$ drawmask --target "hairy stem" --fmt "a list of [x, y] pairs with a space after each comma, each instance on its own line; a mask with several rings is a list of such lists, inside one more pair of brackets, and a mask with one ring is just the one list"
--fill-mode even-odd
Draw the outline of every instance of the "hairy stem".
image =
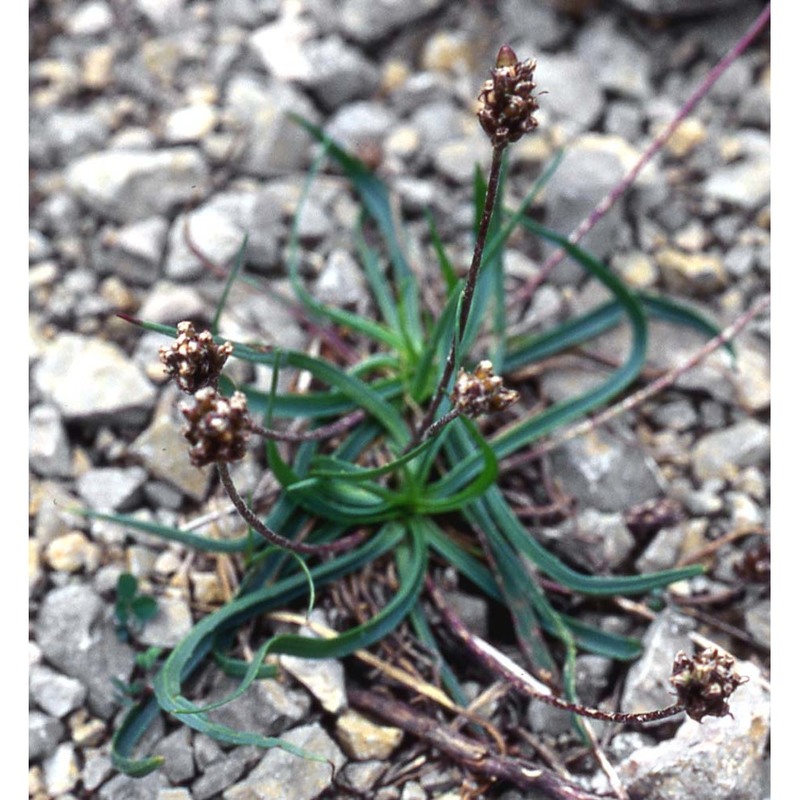
[[423, 439], [431, 425], [454, 371], [458, 347], [466, 330], [489, 228], [497, 197], [503, 156], [506, 145], [502, 144], [494, 147], [492, 151], [492, 158], [483, 211], [480, 221], [472, 258], [462, 295], [458, 324], [454, 335], [441, 378], [427, 412], [417, 429], [410, 446], [413, 446]]
[[362, 531], [347, 536], [334, 542], [314, 545], [298, 542], [288, 539], [269, 528], [250, 508], [238, 492], [233, 481], [226, 463], [220, 461], [216, 463], [221, 482], [237, 511], [252, 529], [271, 544], [291, 551], [298, 554], [322, 556], [352, 549], [365, 538], [366, 533]]

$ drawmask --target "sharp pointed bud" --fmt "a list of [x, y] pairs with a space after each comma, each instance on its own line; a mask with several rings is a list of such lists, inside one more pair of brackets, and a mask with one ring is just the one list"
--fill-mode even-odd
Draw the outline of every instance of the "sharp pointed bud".
[[510, 46], [505, 44], [499, 49], [496, 61], [496, 68], [506, 68], [514, 66], [518, 61], [516, 54]]

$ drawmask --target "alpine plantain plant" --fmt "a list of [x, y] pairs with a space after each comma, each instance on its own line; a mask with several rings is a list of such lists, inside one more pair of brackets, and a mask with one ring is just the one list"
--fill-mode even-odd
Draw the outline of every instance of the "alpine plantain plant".
[[[332, 159], [348, 177], [363, 210], [353, 235], [377, 312], [374, 319], [320, 303], [302, 284], [296, 224], [287, 268], [298, 300], [308, 315], [357, 337], [369, 354], [356, 364], [343, 365], [298, 351], [225, 340], [217, 328], [231, 282], [243, 279], [244, 243], [228, 279], [210, 331], [197, 331], [190, 321], [172, 328], [135, 319], [135, 323], [175, 339], [160, 352], [167, 371], [190, 399], [183, 410], [192, 463], [213, 464], [246, 529], [238, 538], [218, 540], [121, 515], [106, 518], [206, 552], [241, 554], [243, 575], [235, 598], [198, 621], [193, 629], [156, 667], [151, 693], [127, 714], [113, 741], [115, 767], [131, 775], [144, 775], [162, 765], [161, 756], [134, 757], [137, 742], [161, 710], [224, 743], [283, 748], [302, 757], [319, 758], [282, 740], [212, 722], [208, 712], [222, 703], [204, 705], [187, 697], [187, 682], [210, 662], [242, 680], [232, 698], [277, 669], [264, 661], [269, 653], [313, 658], [345, 657], [378, 642], [407, 620], [427, 647], [439, 652], [421, 601], [433, 558], [451, 565], [473, 589], [507, 607], [529, 669], [552, 690], [546, 702], [603, 719], [651, 719], [691, 708], [692, 717], [727, 713], [726, 698], [738, 683], [728, 669], [724, 682], [707, 679], [717, 662], [707, 653], [702, 670], [682, 653], [676, 672], [677, 704], [649, 715], [605, 714], [581, 707], [575, 698], [574, 669], [578, 649], [625, 661], [638, 657], [638, 641], [595, 628], [557, 609], [537, 575], [584, 596], [642, 596], [699, 573], [695, 566], [635, 576], [599, 576], [576, 571], [537, 542], [506, 501], [499, 478], [501, 462], [620, 395], [639, 377], [645, 362], [649, 317], [659, 316], [716, 336], [717, 328], [689, 308], [629, 289], [608, 267], [564, 237], [539, 225], [527, 212], [558, 163], [552, 163], [515, 211], [504, 207], [503, 181], [508, 148], [537, 128], [533, 59], [522, 61], [505, 45], [480, 93], [479, 121], [492, 145], [489, 179], [475, 178], [475, 248], [468, 274], [460, 279], [434, 226], [430, 228], [442, 284], [442, 307], [428, 310], [421, 303], [420, 279], [407, 260], [386, 187], [368, 168], [307, 121], [297, 120], [323, 146], [306, 183], [305, 198], [325, 159]], [[506, 329], [503, 256], [506, 241], [517, 228], [555, 244], [612, 294], [612, 300], [543, 334], [510, 336]], [[390, 561], [399, 585], [393, 598], [368, 621], [325, 639], [283, 633], [253, 644], [253, 658], [245, 661], [236, 649], [237, 632], [264, 613], [298, 603], [308, 594], [358, 571], [378, 559]], [[631, 347], [623, 363], [593, 390], [543, 410], [508, 412], [519, 399], [512, 376], [545, 358], [587, 342], [621, 323], [631, 328]], [[245, 455], [247, 438], [263, 437], [267, 466], [282, 487], [279, 499], [264, 517], [238, 493], [228, 466]], [[235, 385], [223, 372], [230, 357], [273, 369], [272, 391]], [[303, 393], [278, 391], [277, 375], [286, 370], [306, 371], [314, 378], [314, 389]], [[439, 676], [455, 704], [466, 704], [454, 671], [441, 659]], [[306, 421], [302, 432], [288, 433], [280, 420]], [[702, 704], [705, 685], [714, 687], [712, 705]], [[503, 424], [484, 434], [486, 417]]]

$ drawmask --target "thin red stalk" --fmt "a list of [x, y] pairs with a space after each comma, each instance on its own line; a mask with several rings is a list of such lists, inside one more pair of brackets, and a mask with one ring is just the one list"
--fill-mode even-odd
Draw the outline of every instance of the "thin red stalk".
[[296, 542], [280, 535], [267, 526], [247, 505], [236, 489], [226, 463], [217, 461], [217, 468], [222, 484], [235, 508], [252, 529], [270, 543], [277, 546], [299, 554], [323, 556], [352, 549], [365, 538], [366, 532], [360, 531], [330, 543], [314, 545]]
[[589, 718], [610, 722], [617, 722], [627, 724], [639, 724], [664, 719], [676, 715], [684, 710], [683, 705], [678, 704], [648, 712], [634, 714], [619, 712], [606, 711], [572, 703], [549, 693], [549, 689], [542, 684], [540, 689], [534, 686], [534, 679], [511, 662], [503, 662], [501, 653], [470, 632], [460, 619], [447, 604], [443, 596], [432, 580], [428, 579], [426, 586], [430, 596], [449, 628], [478, 660], [495, 675], [508, 682], [516, 691], [557, 708]]
[[310, 431], [298, 432], [280, 431], [263, 427], [251, 421], [249, 428], [253, 433], [267, 439], [278, 441], [297, 442], [317, 441], [333, 437], [347, 431], [363, 420], [367, 414], [362, 410], [357, 410], [328, 425]]
[[492, 158], [483, 211], [480, 222], [471, 262], [463, 292], [458, 327], [454, 335], [441, 379], [424, 418], [417, 429], [410, 446], [419, 442], [430, 427], [454, 371], [457, 347], [465, 333], [481, 263], [489, 226], [497, 197], [502, 161], [505, 145], [498, 145], [492, 149]]
[[[663, 131], [657, 135], [638, 161], [622, 180], [602, 199], [591, 213], [568, 237], [570, 243], [576, 244], [590, 231], [627, 191], [643, 169], [666, 142], [679, 126], [727, 69], [744, 51], [765, 28], [770, 18], [770, 2], [744, 34], [729, 51], [707, 75]], [[540, 271], [523, 286], [517, 293], [514, 300], [520, 303], [527, 302], [539, 286], [564, 258], [566, 254], [563, 249], [558, 249], [546, 260]]]

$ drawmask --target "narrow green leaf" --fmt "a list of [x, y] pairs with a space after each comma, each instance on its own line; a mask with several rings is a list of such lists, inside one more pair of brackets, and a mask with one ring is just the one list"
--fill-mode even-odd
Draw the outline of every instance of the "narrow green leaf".
[[244, 265], [244, 258], [248, 241], [248, 235], [245, 235], [236, 256], [234, 264], [227, 278], [211, 324], [211, 333], [215, 336], [218, 332], [220, 319], [227, 301], [231, 288], [241, 272]]

